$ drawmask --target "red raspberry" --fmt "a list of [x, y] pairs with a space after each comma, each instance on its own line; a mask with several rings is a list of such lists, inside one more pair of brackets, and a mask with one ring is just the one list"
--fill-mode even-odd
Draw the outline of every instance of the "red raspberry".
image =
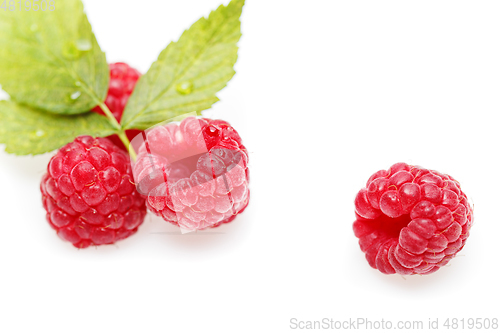
[[146, 141], [138, 144], [138, 157], [133, 169], [139, 192], [147, 197], [146, 204], [151, 211], [165, 220], [186, 230], [201, 230], [230, 222], [247, 207], [249, 199], [248, 155], [239, 135], [227, 122], [221, 120], [199, 119], [190, 117], [183, 120], [179, 125], [172, 123], [147, 131]]
[[[122, 62], [109, 64], [110, 74], [110, 79], [108, 93], [105, 102], [106, 105], [119, 123], [121, 122], [122, 115], [129, 98], [133, 91], [138, 80], [141, 75], [139, 71]], [[110, 135], [108, 138], [119, 147], [125, 150], [127, 150], [117, 135]], [[141, 132], [138, 130], [127, 130], [126, 134], [129, 139], [130, 140]], [[92, 111], [104, 115], [104, 113], [100, 107], [96, 106]]]
[[[141, 73], [135, 69], [124, 63], [119, 62], [115, 63], [109, 64], [110, 74], [110, 78], [108, 92], [105, 102], [108, 107], [115, 118], [120, 122], [125, 107], [129, 98], [132, 93]], [[98, 106], [91, 111], [104, 115], [104, 111]]]
[[447, 264], [464, 246], [473, 222], [473, 213], [470, 205], [458, 182], [448, 175], [403, 163], [396, 163], [388, 171], [382, 170], [377, 172], [370, 177], [365, 187], [359, 191], [355, 199], [356, 219], [353, 225], [355, 236], [359, 238], [359, 245], [371, 267], [375, 268], [385, 274], [430, 274]]
[[106, 138], [93, 138], [89, 136], [80, 136], [70, 143], [61, 148], [50, 161], [48, 167], [48, 173], [42, 177], [41, 187], [43, 205], [47, 213], [47, 220], [61, 238], [72, 243], [76, 248], [85, 248], [91, 245], [111, 244], [119, 240], [124, 239], [135, 233], [143, 221], [147, 211], [145, 205], [144, 199], [138, 194], [132, 181], [133, 177], [128, 155]]

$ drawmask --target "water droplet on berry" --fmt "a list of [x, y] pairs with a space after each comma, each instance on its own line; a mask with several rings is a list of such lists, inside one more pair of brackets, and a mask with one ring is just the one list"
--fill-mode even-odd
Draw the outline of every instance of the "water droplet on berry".
[[79, 58], [81, 55], [81, 53], [74, 42], [68, 42], [64, 44], [62, 52], [63, 57], [64, 57], [69, 60], [73, 60]]
[[176, 85], [176, 90], [181, 94], [186, 95], [191, 93], [193, 89], [193, 83], [189, 81], [184, 81], [186, 82], [182, 82]]
[[217, 137], [219, 135], [219, 131], [216, 126], [210, 125], [206, 127], [205, 132], [208, 136]]
[[35, 23], [30, 26], [30, 31], [34, 33], [38, 31], [39, 29], [38, 25]]
[[90, 40], [84, 39], [80, 39], [76, 41], [75, 45], [77, 49], [77, 50], [85, 52], [86, 51], [88, 51], [92, 49], [92, 44]]

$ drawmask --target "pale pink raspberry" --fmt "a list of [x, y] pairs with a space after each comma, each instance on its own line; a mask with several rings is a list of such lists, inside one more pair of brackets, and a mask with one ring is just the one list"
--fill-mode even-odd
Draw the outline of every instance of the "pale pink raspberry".
[[248, 155], [239, 135], [227, 122], [220, 120], [201, 119], [190, 117], [183, 120], [179, 125], [172, 123], [149, 130], [145, 135], [146, 139], [139, 147], [137, 160], [134, 166], [134, 175], [139, 193], [147, 197], [147, 207], [154, 213], [169, 222], [186, 230], [201, 230], [230, 222], [247, 207], [249, 200], [249, 190]]

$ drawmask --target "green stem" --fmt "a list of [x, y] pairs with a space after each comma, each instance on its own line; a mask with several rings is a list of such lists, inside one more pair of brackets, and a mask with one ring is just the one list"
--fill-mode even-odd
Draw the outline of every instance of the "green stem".
[[99, 102], [99, 106], [103, 111], [111, 123], [113, 127], [114, 127], [118, 130], [117, 134], [124, 145], [128, 150], [131, 157], [133, 161], [135, 161], [137, 157], [135, 150], [134, 150], [129, 141], [125, 133], [125, 129], [120, 125], [107, 106], [103, 102]]
[[[135, 163], [137, 156], [135, 151], [131, 145], [125, 133], [125, 129], [122, 126], [116, 119], [111, 112], [108, 107], [104, 102], [100, 101], [94, 92], [85, 84], [81, 83], [81, 88], [94, 100], [104, 113], [110, 122], [113, 127], [117, 130], [117, 134], [124, 145], [126, 149], [128, 149], [129, 153], [131, 157]], [[77, 75], [73, 73], [73, 77], [79, 81], [82, 82]]]
[[107, 105], [102, 102], [99, 102], [98, 106], [100, 107], [110, 121], [113, 127], [120, 131], [122, 130], [122, 127], [118, 122], [111, 112], [107, 106]]
[[135, 151], [127, 137], [124, 130], [121, 131], [117, 133], [119, 137], [125, 146], [129, 151], [129, 153], [133, 161], [135, 162], [137, 158], [136, 152]]

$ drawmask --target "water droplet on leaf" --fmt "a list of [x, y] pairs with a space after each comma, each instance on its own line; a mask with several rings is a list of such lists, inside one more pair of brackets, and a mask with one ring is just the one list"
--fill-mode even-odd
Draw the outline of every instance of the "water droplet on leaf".
[[84, 39], [80, 39], [76, 41], [75, 45], [78, 50], [83, 52], [88, 51], [92, 49], [92, 44], [90, 40]]
[[182, 82], [176, 85], [176, 90], [181, 94], [186, 95], [191, 93], [193, 89], [193, 83], [188, 81], [184, 81], [186, 82]]
[[35, 131], [34, 131], [29, 134], [29, 137], [34, 140], [38, 140], [41, 137], [46, 135], [46, 132], [44, 130], [40, 129], [39, 129]]
[[78, 99], [80, 97], [81, 93], [80, 91], [77, 91], [73, 93], [70, 96], [70, 97], [73, 101], [74, 100]]
[[76, 81], [75, 84], [75, 86], [80, 87], [82, 83], [80, 81]]
[[65, 99], [67, 103], [75, 103], [77, 99], [81, 96], [81, 92], [80, 91], [76, 91], [70, 94], [66, 95]]
[[30, 26], [30, 31], [34, 33], [35, 31], [36, 33], [39, 29], [38, 25], [35, 23]]

